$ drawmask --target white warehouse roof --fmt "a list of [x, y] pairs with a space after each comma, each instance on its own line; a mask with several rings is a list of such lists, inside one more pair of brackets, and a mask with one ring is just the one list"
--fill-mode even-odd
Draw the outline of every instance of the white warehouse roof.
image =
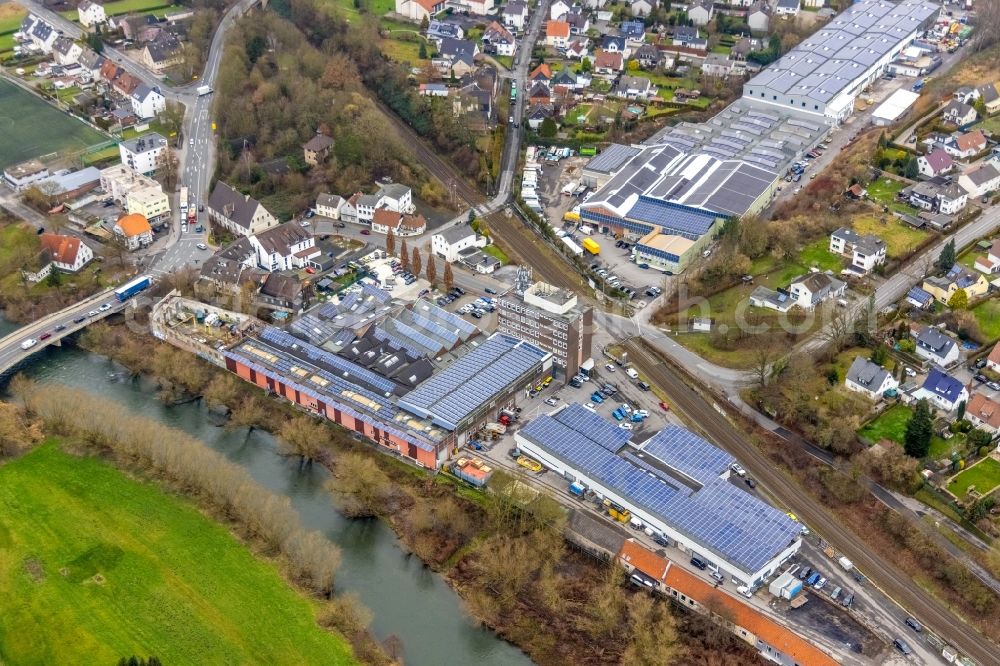
[[913, 92], [909, 90], [900, 89], [895, 92], [873, 112], [873, 118], [890, 122], [894, 121], [906, 112], [914, 103], [919, 97], [919, 93]]

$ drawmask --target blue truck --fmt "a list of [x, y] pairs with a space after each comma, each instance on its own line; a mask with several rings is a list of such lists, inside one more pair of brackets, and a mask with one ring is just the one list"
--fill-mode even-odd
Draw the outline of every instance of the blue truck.
[[569, 493], [579, 498], [584, 498], [586, 492], [586, 488], [578, 482], [574, 482], [569, 485], [568, 489]]
[[114, 295], [119, 302], [124, 302], [133, 296], [151, 286], [153, 280], [147, 275], [138, 277], [115, 290]]

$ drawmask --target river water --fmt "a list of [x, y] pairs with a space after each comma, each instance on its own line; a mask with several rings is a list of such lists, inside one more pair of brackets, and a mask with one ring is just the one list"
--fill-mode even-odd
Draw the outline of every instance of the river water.
[[[347, 520], [335, 510], [323, 485], [330, 474], [320, 466], [299, 467], [298, 460], [277, 455], [275, 439], [265, 432], [232, 432], [213, 425], [206, 410], [197, 403], [167, 407], [156, 399], [153, 383], [146, 379], [133, 380], [123, 368], [104, 357], [71, 348], [49, 348], [38, 353], [24, 372], [41, 383], [62, 383], [94, 392], [127, 405], [136, 412], [186, 432], [245, 467], [256, 480], [270, 490], [289, 497], [306, 528], [321, 531], [342, 549], [342, 563], [335, 583], [340, 591], [355, 591], [373, 614], [372, 631], [381, 640], [392, 634], [401, 639], [405, 664], [417, 666], [442, 666], [475, 664], [479, 666], [518, 666], [532, 663], [523, 653], [488, 630], [478, 627], [464, 611], [457, 596], [440, 576], [425, 567], [418, 558], [404, 554], [393, 531], [377, 520]], [[0, 318], [0, 336], [17, 328]]]

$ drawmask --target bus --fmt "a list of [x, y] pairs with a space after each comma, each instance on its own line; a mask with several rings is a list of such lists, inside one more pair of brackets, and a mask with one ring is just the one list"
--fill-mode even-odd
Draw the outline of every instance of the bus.
[[517, 97], [517, 87], [516, 82], [512, 82], [511, 87], [511, 102], [516, 101]]
[[179, 199], [179, 207], [182, 214], [187, 211], [188, 203], [188, 187], [181, 187]]

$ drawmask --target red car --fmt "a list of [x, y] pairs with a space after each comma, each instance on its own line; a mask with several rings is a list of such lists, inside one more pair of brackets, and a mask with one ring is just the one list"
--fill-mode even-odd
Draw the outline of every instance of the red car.
[[370, 235], [370, 231], [366, 229], [363, 229], [360, 231], [361, 235]]
[[660, 400], [659, 405], [663, 411], [669, 411], [669, 405], [665, 402]]
[[306, 273], [310, 274], [314, 274], [315, 272], [315, 270], [311, 267], [307, 267], [305, 270]]
[[41, 340], [45, 340], [51, 337], [51, 333], [47, 332], [39, 336], [40, 341]]

